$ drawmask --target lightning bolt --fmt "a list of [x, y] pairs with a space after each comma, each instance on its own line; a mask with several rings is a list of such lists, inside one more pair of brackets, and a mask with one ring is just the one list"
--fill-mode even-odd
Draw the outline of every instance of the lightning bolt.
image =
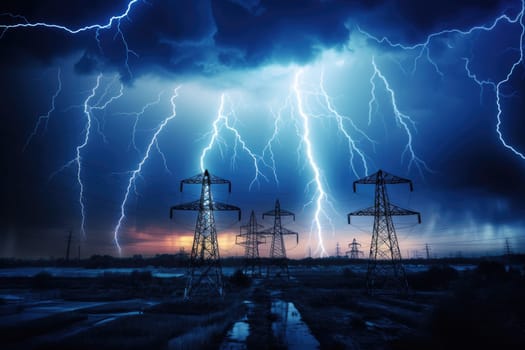
[[161, 102], [161, 98], [165, 91], [161, 91], [158, 95], [156, 100], [149, 102], [144, 105], [140, 111], [136, 112], [124, 112], [118, 113], [118, 115], [125, 116], [132, 116], [134, 120], [132, 130], [132, 134], [130, 143], [128, 147], [132, 147], [139, 155], [141, 152], [136, 143], [136, 137], [138, 124], [141, 118], [149, 108], [159, 104]]
[[44, 124], [44, 133], [47, 129], [48, 123], [52, 113], [55, 111], [56, 105], [56, 100], [62, 89], [61, 70], [62, 69], [58, 68], [57, 73], [57, 79], [58, 83], [57, 85], [57, 89], [52, 97], [50, 110], [48, 110], [46, 114], [39, 116], [32, 131], [28, 137], [24, 146], [23, 151], [28, 147], [33, 137], [37, 134], [40, 127], [43, 122]]
[[81, 211], [81, 221], [80, 230], [84, 238], [86, 236], [86, 232], [85, 228], [86, 218], [84, 191], [85, 189], [84, 182], [82, 178], [83, 169], [82, 162], [82, 154], [89, 143], [93, 124], [95, 119], [93, 112], [96, 110], [103, 110], [109, 106], [113, 102], [122, 96], [122, 91], [121, 89], [117, 95], [108, 97], [109, 93], [107, 88], [100, 98], [95, 103], [94, 100], [101, 85], [103, 74], [99, 74], [97, 77], [95, 86], [91, 90], [90, 95], [84, 100], [83, 107], [83, 111], [86, 121], [84, 129], [84, 136], [81, 142], [75, 147], [75, 157], [66, 163], [61, 167], [50, 175], [49, 179], [52, 180], [56, 175], [72, 165], [76, 165], [76, 177], [79, 188], [79, 195], [78, 200]]
[[[423, 177], [423, 170], [431, 171], [423, 160], [416, 155], [412, 144], [413, 138], [410, 126], [415, 129], [415, 123], [411, 117], [401, 112], [398, 107], [394, 90], [390, 86], [389, 82], [377, 66], [373, 57], [372, 59], [372, 65], [374, 69], [374, 72], [370, 79], [371, 83], [375, 78], [379, 78], [383, 83], [390, 97], [395, 119], [397, 125], [403, 128], [407, 136], [407, 143], [402, 154], [402, 158], [408, 153], [410, 158], [408, 167], [409, 169], [415, 164], [419, 171], [421, 176]], [[371, 99], [368, 106], [370, 106], [377, 102], [375, 92], [375, 85], [371, 85], [374, 87], [372, 90]]]
[[496, 90], [497, 118], [496, 131], [502, 144], [516, 155], [525, 160], [525, 155], [514, 147], [507, 143], [501, 131], [502, 119], [501, 119], [503, 111], [502, 109], [501, 102], [502, 93], [501, 92], [502, 87], [509, 82], [514, 73], [515, 69], [523, 63], [524, 54], [523, 52], [525, 32], [524, 18], [525, 8], [525, 1], [522, 1], [522, 7], [517, 19], [519, 18], [519, 23], [521, 27], [520, 39], [519, 44], [519, 57], [515, 60], [510, 69], [506, 75], [505, 78], [498, 82], [496, 86]]
[[40, 27], [63, 30], [71, 34], [76, 34], [87, 31], [93, 30], [97, 30], [97, 31], [111, 28], [115, 22], [119, 25], [121, 20], [128, 16], [133, 6], [141, 0], [131, 0], [128, 4], [125, 11], [121, 14], [110, 17], [106, 24], [94, 24], [74, 29], [69, 27], [57, 24], [51, 24], [43, 22], [29, 22], [24, 16], [7, 13], [0, 14], [3, 16], [8, 16], [14, 19], [18, 19], [22, 21], [21, 23], [9, 24], [0, 24], [2, 31], [0, 38], [2, 38], [8, 30], [20, 28], [36, 28]]
[[213, 149], [216, 144], [219, 144], [219, 147], [222, 157], [223, 153], [220, 144], [227, 144], [220, 136], [223, 128], [232, 133], [234, 137], [234, 152], [231, 159], [233, 167], [237, 158], [239, 145], [244, 152], [251, 158], [253, 165], [255, 174], [249, 186], [250, 191], [255, 183], [259, 183], [259, 176], [268, 181], [268, 179], [265, 174], [261, 172], [259, 163], [265, 164], [261, 157], [255, 153], [249, 148], [239, 132], [235, 127], [235, 123], [230, 121], [230, 118], [236, 119], [234, 111], [231, 102], [229, 103], [230, 111], [225, 113], [226, 94], [222, 93], [221, 96], [216, 118], [212, 124], [212, 131], [208, 132], [204, 137], [211, 135], [209, 143], [202, 150], [200, 158], [200, 166], [202, 173], [206, 169], [205, 164], [205, 159], [208, 153]]
[[73, 28], [55, 23], [35, 22], [31, 22], [25, 17], [17, 14], [7, 13], [0, 14], [0, 16], [8, 17], [15, 21], [19, 21], [18, 23], [8, 24], [0, 24], [1, 33], [0, 34], [0, 39], [2, 39], [9, 30], [27, 28], [44, 28], [60, 30], [74, 35], [80, 33], [95, 30], [95, 39], [102, 54], [103, 54], [102, 45], [100, 39], [100, 34], [102, 30], [110, 30], [115, 24], [116, 30], [113, 40], [119, 37], [125, 49], [125, 58], [124, 62], [130, 78], [132, 75], [129, 65], [129, 58], [130, 54], [139, 57], [137, 53], [130, 49], [126, 39], [121, 29], [122, 19], [129, 19], [129, 15], [132, 9], [140, 1], [145, 2], [145, 0], [131, 0], [127, 5], [124, 12], [110, 17], [105, 24], [101, 24], [97, 23], [77, 28]]
[[[278, 141], [278, 136], [284, 123], [284, 112], [289, 111], [290, 119], [294, 122], [296, 134], [299, 139], [297, 151], [299, 162], [301, 153], [306, 155], [305, 165], [309, 165], [314, 177], [307, 183], [307, 189], [311, 187], [316, 188], [312, 197], [305, 205], [305, 207], [313, 204], [315, 208], [310, 233], [310, 240], [315, 234], [318, 244], [315, 254], [326, 256], [327, 252], [324, 246], [323, 235], [323, 223], [327, 222], [333, 233], [334, 229], [330, 214], [336, 211], [330, 200], [323, 181], [320, 168], [314, 156], [313, 143], [311, 137], [311, 130], [310, 122], [311, 118], [320, 119], [335, 119], [338, 132], [344, 137], [347, 142], [349, 154], [349, 168], [357, 177], [359, 172], [357, 166], [361, 167], [365, 173], [368, 173], [368, 165], [367, 158], [364, 152], [359, 146], [359, 141], [353, 136], [354, 132], [361, 138], [373, 144], [373, 140], [364, 133], [354, 122], [351, 118], [338, 112], [331, 97], [325, 88], [324, 77], [324, 71], [321, 72], [318, 85], [307, 87], [300, 81], [304, 69], [298, 69], [295, 73], [290, 92], [281, 106], [272, 112], [274, 119], [273, 133], [267, 142], [263, 150], [263, 158], [267, 158], [271, 162], [268, 166], [273, 169], [275, 181], [278, 185], [273, 147], [274, 143]], [[307, 98], [317, 103], [327, 112], [314, 114], [306, 111]]]
[[50, 175], [50, 180], [57, 174], [74, 164], [76, 164], [77, 172], [76, 177], [79, 187], [79, 195], [78, 199], [81, 211], [81, 221], [80, 230], [83, 237], [87, 236], [86, 235], [85, 225], [86, 219], [84, 196], [84, 184], [82, 178], [82, 159], [81, 155], [82, 151], [87, 145], [89, 141], [92, 124], [92, 119], [90, 103], [95, 96], [100, 85], [102, 74], [98, 74], [95, 86], [92, 88], [91, 93], [86, 99], [83, 104], [83, 111], [86, 118], [86, 121], [83, 140], [76, 148], [76, 157], [69, 161], [56, 171]]
[[[95, 111], [106, 111], [106, 108], [112, 103], [120, 98], [124, 95], [124, 86], [121, 82], [120, 85], [119, 90], [117, 94], [108, 98], [110, 91], [114, 84], [119, 78], [115, 76], [112, 82], [107, 85], [103, 93], [100, 97], [97, 102], [91, 109]], [[104, 129], [105, 119], [105, 114], [102, 118], [102, 121], [97, 118], [94, 118], [93, 121], [95, 121], [97, 125], [97, 132], [101, 137], [104, 143], [108, 144], [108, 141], [103, 129]], [[105, 99], [107, 102], [102, 103]]]
[[480, 80], [477, 76], [470, 68], [470, 59], [466, 57], [461, 58], [463, 59], [465, 63], [464, 67], [466, 72], [467, 72], [467, 76], [478, 84], [480, 88], [480, 104], [482, 103], [483, 97], [483, 93], [485, 86], [491, 86], [495, 92], [497, 88], [496, 84], [489, 79], [484, 80]]
[[[172, 108], [172, 113], [159, 124], [149, 142], [143, 157], [135, 169], [129, 172], [130, 175], [123, 200], [122, 200], [120, 208], [120, 216], [114, 230], [114, 242], [121, 256], [122, 250], [119, 240], [119, 233], [126, 216], [125, 208], [132, 188], [135, 188], [135, 183], [137, 178], [141, 173], [146, 161], [149, 159], [152, 148], [155, 147], [162, 155], [162, 153], [158, 147], [158, 137], [169, 122], [176, 117], [176, 106], [175, 101], [178, 96], [178, 91], [181, 86], [177, 86], [174, 90], [173, 94], [170, 99], [170, 101]], [[165, 158], [163, 158], [163, 159], [165, 163]]]
[[277, 141], [277, 139], [280, 129], [280, 125], [282, 121], [282, 113], [286, 106], [287, 102], [285, 105], [278, 109], [278, 111], [276, 112], [271, 111], [274, 117], [274, 126], [272, 134], [265, 145], [263, 149], [262, 156], [263, 162], [266, 158], [267, 154], [270, 159], [271, 165], [269, 165], [265, 162], [266, 165], [272, 169], [273, 177], [278, 187], [279, 185], [279, 179], [277, 174], [275, 156], [273, 150], [273, 143]]
[[158, 140], [156, 140], [155, 143], [155, 147], [157, 151], [161, 157], [163, 161], [164, 169], [166, 173], [171, 175], [172, 173], [167, 164], [167, 160], [165, 155], [163, 151], [161, 149], [158, 143]]
[[[417, 69], [417, 63], [425, 56], [429, 62], [434, 68], [439, 75], [443, 76], [443, 74], [440, 70], [438, 65], [432, 58], [430, 54], [430, 46], [433, 40], [440, 37], [453, 34], [465, 35], [469, 35], [477, 31], [492, 31], [501, 22], [506, 22], [511, 24], [520, 22], [523, 15], [523, 0], [522, 1], [522, 11], [513, 18], [512, 18], [505, 14], [503, 14], [498, 17], [489, 25], [475, 26], [467, 30], [463, 30], [455, 28], [442, 30], [438, 32], [432, 33], [427, 36], [424, 42], [411, 45], [405, 45], [391, 41], [388, 37], [383, 37], [380, 39], [357, 27], [358, 31], [370, 39], [377, 42], [379, 44], [385, 44], [393, 48], [401, 49], [407, 51], [416, 51], [417, 53], [415, 57], [412, 72], [413, 74]], [[449, 49], [454, 47], [448, 45]]]
[[324, 71], [322, 71], [320, 79], [320, 90], [325, 106], [333, 117], [335, 117], [339, 132], [342, 133], [347, 142], [350, 156], [349, 164], [355, 176], [359, 178], [358, 172], [354, 164], [354, 158], [357, 156], [360, 160], [361, 166], [363, 167], [365, 175], [369, 173], [368, 165], [365, 154], [359, 147], [356, 141], [345, 128], [345, 121], [350, 124], [353, 130], [359, 134], [372, 144], [375, 142], [369, 137], [358, 127], [356, 125], [350, 117], [342, 115], [335, 108], [332, 101], [325, 88], [324, 83]]
[[[446, 29], [429, 34], [423, 42], [418, 43], [411, 45], [406, 45], [394, 42], [386, 37], [379, 38], [370, 34], [358, 27], [358, 31], [376, 43], [390, 46], [392, 48], [408, 51], [412, 51], [417, 52], [414, 59], [413, 74], [416, 70], [418, 61], [425, 55], [429, 63], [432, 64], [437, 73], [443, 76], [443, 73], [439, 69], [438, 65], [432, 58], [430, 54], [430, 46], [434, 40], [452, 35], [461, 36], [469, 36], [479, 32], [489, 32], [494, 30], [499, 26], [503, 24], [514, 25], [519, 25], [520, 29], [519, 41], [517, 50], [519, 54], [512, 63], [500, 81], [480, 80], [474, 72], [469, 67], [470, 59], [463, 57], [465, 63], [464, 67], [468, 77], [478, 85], [480, 86], [482, 95], [484, 85], [494, 88], [497, 109], [495, 130], [502, 145], [507, 149], [520, 158], [525, 160], [525, 154], [518, 150], [507, 141], [501, 130], [503, 122], [503, 109], [501, 100], [505, 97], [502, 90], [509, 82], [515, 73], [517, 68], [523, 64], [524, 60], [523, 47], [524, 49], [525, 26], [524, 20], [525, 8], [525, 0], [520, 0], [521, 8], [519, 12], [512, 17], [504, 13], [492, 20], [489, 24], [479, 25], [466, 29], [460, 29], [456, 28]], [[455, 48], [449, 44], [448, 49]], [[376, 64], [374, 71], [378, 71]]]
[[323, 217], [331, 223], [331, 220], [324, 208], [323, 204], [328, 202], [328, 196], [325, 190], [321, 177], [321, 172], [317, 163], [313, 155], [313, 147], [310, 138], [310, 117], [304, 110], [302, 93], [299, 87], [300, 79], [303, 73], [303, 69], [298, 69], [295, 75], [293, 83], [293, 90], [295, 94], [298, 113], [302, 122], [302, 143], [305, 144], [307, 160], [314, 175], [313, 179], [309, 183], [308, 185], [315, 185], [315, 192], [310, 203], [315, 201], [315, 211], [312, 225], [315, 229], [318, 241], [318, 245], [315, 253], [320, 255], [322, 257], [328, 254], [324, 246], [321, 221]]

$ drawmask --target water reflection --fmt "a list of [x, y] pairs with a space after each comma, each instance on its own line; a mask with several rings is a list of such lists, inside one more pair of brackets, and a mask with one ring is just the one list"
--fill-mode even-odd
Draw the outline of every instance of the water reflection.
[[295, 349], [299, 350], [308, 349], [317, 349], [321, 346], [319, 343], [311, 333], [307, 325], [302, 320], [299, 312], [293, 303], [283, 301], [279, 299], [275, 299], [272, 301], [271, 310], [272, 314], [276, 315], [276, 319], [272, 324], [272, 328], [273, 334], [282, 345], [291, 350]]
[[243, 301], [243, 303], [247, 308], [247, 314], [244, 315], [242, 319], [235, 323], [232, 327], [228, 332], [225, 339], [220, 348], [222, 350], [236, 350], [247, 349], [246, 341], [250, 333], [250, 327], [248, 323], [248, 314], [253, 310], [253, 305], [251, 301]]

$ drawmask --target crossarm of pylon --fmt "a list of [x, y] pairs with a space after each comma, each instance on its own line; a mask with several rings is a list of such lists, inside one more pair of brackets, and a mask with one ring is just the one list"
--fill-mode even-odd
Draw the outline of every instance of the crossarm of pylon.
[[[240, 230], [243, 231], [241, 230], [245, 230], [247, 231], [251, 229], [252, 225], [247, 224], [249, 225], [244, 225], [240, 226]], [[255, 227], [258, 229], [262, 229], [264, 226], [260, 224], [256, 224]], [[259, 231], [261, 230], [256, 230]]]
[[[274, 228], [272, 227], [258, 232], [258, 235], [260, 235], [266, 238], [267, 236], [271, 236], [275, 234], [274, 232]], [[298, 243], [298, 235], [300, 235], [296, 232], [282, 227], [281, 230], [282, 235], [295, 235], [297, 243]]]
[[248, 235], [246, 234], [238, 234], [240, 235], [236, 235], [236, 239], [235, 244], [237, 245], [246, 246], [248, 243]]
[[[197, 184], [201, 185], [203, 180], [204, 174], [201, 173], [191, 177], [180, 181], [180, 192], [184, 191], [183, 190], [183, 185], [186, 184]], [[229, 192], [231, 192], [231, 182], [228, 180], [209, 174], [210, 183], [213, 184], [227, 184], [228, 186]]]
[[287, 229], [283, 227], [281, 233], [282, 231], [282, 235], [295, 235], [296, 237], [296, 244], [300, 243], [299, 242], [299, 235], [298, 233]]
[[238, 213], [238, 221], [242, 220], [241, 219], [241, 209], [238, 207], [231, 205], [225, 203], [219, 202], [214, 201], [213, 203], [212, 210], [217, 211], [237, 211]]
[[258, 234], [265, 237], [268, 236], [270, 236], [274, 234], [274, 229], [273, 227], [269, 227], [269, 228], [259, 231]]
[[[279, 215], [282, 216], [292, 216], [292, 217], [295, 222], [295, 214], [289, 211], [282, 209], [279, 210]], [[275, 210], [271, 210], [264, 213], [263, 213], [262, 217], [264, 220], [265, 216], [274, 216], [278, 215]]]
[[351, 216], [375, 216], [376, 214], [376, 210], [374, 206], [352, 212], [348, 214], [348, 224], [351, 224]]
[[285, 235], [298, 235], [298, 233], [294, 231], [287, 229], [283, 227], [281, 229], [282, 234]]
[[390, 202], [389, 209], [390, 215], [395, 216], [400, 216], [417, 215], [418, 219], [418, 223], [421, 224], [421, 215], [419, 212], [406, 209], [400, 207], [391, 203]]
[[[389, 214], [393, 216], [400, 216], [417, 215], [419, 225], [421, 222], [421, 214], [418, 212], [402, 208], [396, 205], [389, 203]], [[375, 206], [365, 208], [348, 214], [348, 224], [351, 224], [351, 216], [373, 216], [377, 215]]]
[[[181, 204], [170, 207], [170, 219], [172, 219], [174, 210], [197, 211], [201, 210], [201, 203], [200, 199], [195, 201]], [[238, 220], [241, 221], [241, 209], [238, 207], [223, 203], [219, 202], [213, 202], [210, 209], [214, 211], [238, 211]]]
[[[238, 234], [237, 236], [236, 234], [236, 239], [235, 243], [236, 245], [245, 246], [251, 244], [249, 241], [248, 234]], [[255, 243], [259, 245], [267, 243], [266, 242], [266, 236], [260, 235], [258, 232], [257, 235], [257, 239]]]
[[200, 200], [196, 200], [196, 201], [180, 204], [170, 207], [170, 219], [174, 218], [173, 217], [173, 211], [176, 210], [196, 211], [200, 210]]
[[413, 184], [411, 180], [394, 175], [393, 175], [381, 170], [375, 173], [360, 179], [353, 182], [353, 191], [356, 192], [356, 184], [376, 184], [382, 177], [382, 181], [386, 184], [397, 184], [408, 183], [410, 187], [410, 191], [413, 191]]

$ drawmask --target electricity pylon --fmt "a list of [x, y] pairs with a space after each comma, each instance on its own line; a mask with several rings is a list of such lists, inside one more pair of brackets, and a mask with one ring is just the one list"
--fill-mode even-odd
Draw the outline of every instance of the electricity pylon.
[[386, 184], [399, 184], [408, 183], [410, 186], [410, 191], [413, 191], [413, 185], [411, 180], [402, 178], [380, 170], [378, 172], [353, 182], [353, 189], [356, 193], [356, 184], [371, 184], [375, 185], [375, 201], [374, 206], [353, 212], [348, 214], [349, 225], [351, 216], [374, 216], [374, 223], [367, 272], [366, 284], [368, 293], [373, 294], [376, 288], [380, 288], [384, 290], [396, 290], [404, 292], [408, 292], [408, 284], [405, 270], [401, 262], [401, 255], [393, 221], [392, 216], [418, 215], [418, 223], [421, 223], [421, 217], [419, 212], [404, 209], [389, 202]]
[[222, 297], [223, 293], [222, 271], [221, 267], [217, 235], [215, 224], [214, 211], [238, 211], [239, 221], [241, 217], [241, 211], [238, 207], [218, 202], [214, 202], [212, 198], [211, 188], [211, 184], [228, 184], [231, 193], [231, 182], [209, 174], [208, 170], [205, 170], [203, 174], [199, 174], [195, 176], [181, 181], [180, 190], [182, 192], [184, 184], [202, 184], [200, 199], [192, 202], [177, 205], [170, 207], [170, 218], [173, 218], [173, 210], [185, 210], [198, 211], [198, 214], [187, 276], [187, 281], [183, 299], [187, 300], [194, 296], [200, 296], [216, 294]]
[[282, 227], [281, 218], [283, 216], [292, 216], [295, 222], [295, 214], [287, 210], [281, 209], [279, 201], [277, 198], [274, 210], [266, 211], [262, 216], [263, 220], [267, 216], [274, 216], [274, 226], [261, 232], [264, 236], [271, 236], [270, 261], [267, 270], [267, 277], [271, 277], [271, 271], [272, 267], [276, 267], [280, 270], [274, 275], [277, 277], [279, 276], [289, 278], [289, 273], [285, 245], [283, 235], [295, 235], [298, 244], [298, 233]]
[[348, 244], [348, 246], [350, 249], [351, 250], [346, 252], [347, 256], [351, 259], [359, 259], [359, 257], [363, 255], [363, 252], [359, 250], [359, 247], [362, 245], [355, 240], [355, 237], [352, 242], [353, 243]]
[[249, 224], [240, 226], [240, 233], [236, 237], [236, 244], [245, 247], [245, 262], [243, 270], [245, 274], [253, 276], [261, 276], [261, 269], [259, 257], [259, 245], [266, 242], [265, 238], [258, 232], [264, 227], [257, 223], [254, 211], [252, 210], [250, 217]]

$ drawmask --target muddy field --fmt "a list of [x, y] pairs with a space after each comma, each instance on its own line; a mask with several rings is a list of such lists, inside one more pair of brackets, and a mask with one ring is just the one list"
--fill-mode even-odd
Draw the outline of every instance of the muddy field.
[[470, 269], [460, 270], [445, 266], [427, 266], [409, 274], [410, 289], [409, 294], [381, 293], [371, 296], [365, 293], [365, 277], [361, 269], [351, 266], [292, 266], [289, 278], [250, 278], [238, 273], [225, 276], [225, 297], [186, 302], [182, 298], [185, 281], [183, 277], [157, 277], [146, 271], [111, 272], [94, 277], [57, 277], [45, 272], [29, 276], [0, 276], [0, 348], [5, 349], [306, 349], [405, 349], [503, 348], [522, 348], [525, 344], [525, 283], [521, 267], [509, 269], [498, 263], [489, 262]]

